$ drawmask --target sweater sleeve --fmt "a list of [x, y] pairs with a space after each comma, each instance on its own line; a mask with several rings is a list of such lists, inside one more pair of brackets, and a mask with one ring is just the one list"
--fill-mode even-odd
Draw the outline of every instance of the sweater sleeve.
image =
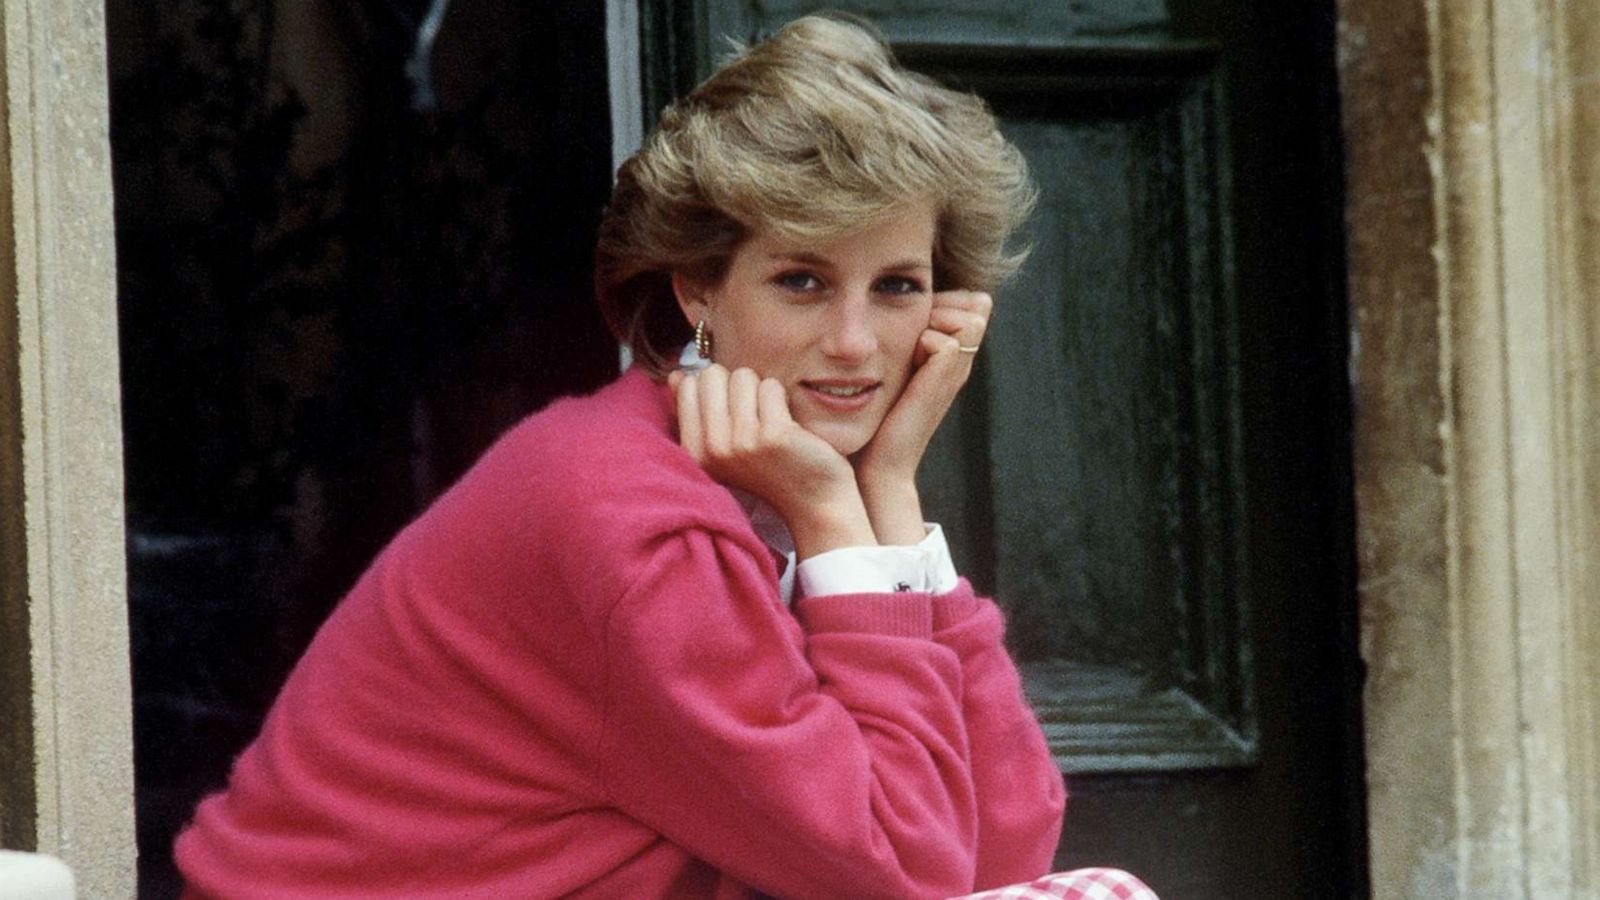
[[962, 671], [955, 652], [932, 640], [932, 601], [927, 594], [855, 594], [803, 600], [791, 617], [749, 547], [712, 531], [689, 529], [667, 536], [611, 612], [605, 629], [607, 711], [595, 763], [614, 805], [720, 870], [766, 893], [788, 897], [947, 897], [972, 891], [978, 816], [962, 710]]
[[976, 890], [1032, 880], [1049, 871], [1061, 831], [1066, 798], [1064, 784], [1029, 703], [1023, 695], [1019, 674], [1003, 645], [1003, 615], [993, 601], [977, 596], [964, 578], [952, 592], [933, 598], [934, 640], [954, 651], [960, 661], [964, 680], [963, 713], [969, 738], [971, 769], [977, 797], [979, 826], [976, 860]]

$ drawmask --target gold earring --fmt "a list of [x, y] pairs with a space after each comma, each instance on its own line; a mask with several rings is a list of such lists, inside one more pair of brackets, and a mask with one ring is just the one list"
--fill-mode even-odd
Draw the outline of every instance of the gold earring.
[[712, 362], [712, 335], [704, 319], [700, 319], [695, 326], [694, 335], [696, 350], [700, 357], [707, 362]]

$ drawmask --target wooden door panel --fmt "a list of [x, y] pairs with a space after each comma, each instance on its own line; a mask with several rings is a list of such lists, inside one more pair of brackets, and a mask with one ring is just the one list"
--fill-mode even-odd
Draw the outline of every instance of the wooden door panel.
[[[1217, 161], [1222, 152], [1214, 79], [1215, 53], [1204, 45], [1174, 42], [1108, 49], [1097, 45], [954, 51], [946, 46], [906, 45], [900, 52], [916, 67], [981, 91], [992, 103], [1008, 135], [1028, 157], [1042, 196], [1027, 234], [1034, 256], [999, 303], [980, 377], [963, 399], [962, 426], [942, 433], [923, 480], [931, 517], [950, 522], [959, 563], [1009, 608], [1012, 644], [1059, 761], [1066, 772], [1151, 771], [1248, 764], [1255, 754], [1248, 644], [1242, 625], [1238, 551], [1230, 510], [1239, 491], [1234, 438], [1239, 398], [1228, 373], [1228, 268], [1220, 237], [1226, 213]], [[977, 455], [984, 467], [942, 460]]]
[[[1118, 864], [1138, 871], [1168, 898], [1335, 897], [1361, 893], [1359, 789], [1338, 780], [1361, 770], [1349, 698], [1350, 648], [1339, 643], [1342, 545], [1305, 550], [1304, 538], [1340, 534], [1340, 457], [1309, 452], [1325, 423], [1303, 410], [1305, 397], [1339, 399], [1338, 384], [1309, 383], [1305, 361], [1329, 353], [1323, 276], [1308, 262], [1339, 249], [1335, 232], [1300, 226], [1338, 191], [1323, 169], [1301, 164], [1319, 132], [1313, 120], [1271, 119], [1266, 110], [1290, 111], [1331, 68], [1301, 52], [1317, 10], [1235, 0], [878, 0], [851, 6], [875, 21], [909, 65], [985, 97], [1037, 176], [1042, 200], [1027, 233], [1035, 252], [1019, 278], [1004, 291], [972, 381], [931, 446], [920, 480], [928, 515], [947, 526], [959, 570], [1008, 609], [1008, 641], [1073, 795], [1058, 865]], [[658, 0], [645, 6], [661, 74], [646, 87], [660, 101], [710, 71], [726, 36], [748, 41], [825, 4], [796, 0]]]

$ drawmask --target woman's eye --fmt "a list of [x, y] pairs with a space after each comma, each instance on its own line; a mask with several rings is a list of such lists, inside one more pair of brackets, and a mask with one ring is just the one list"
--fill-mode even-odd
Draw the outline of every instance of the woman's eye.
[[876, 290], [882, 293], [897, 295], [911, 295], [923, 293], [925, 289], [922, 283], [914, 278], [897, 276], [881, 279], [876, 286]]
[[781, 287], [792, 291], [803, 292], [815, 291], [822, 287], [822, 281], [812, 273], [800, 271], [782, 273], [774, 278], [774, 283]]

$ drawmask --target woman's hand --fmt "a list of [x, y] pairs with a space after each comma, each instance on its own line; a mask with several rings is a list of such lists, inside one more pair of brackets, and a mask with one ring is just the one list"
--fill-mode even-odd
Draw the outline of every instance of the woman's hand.
[[994, 303], [987, 293], [954, 290], [935, 293], [928, 327], [921, 336], [909, 383], [871, 440], [856, 456], [854, 462], [861, 493], [880, 544], [916, 544], [926, 535], [914, 477], [931, 437], [970, 375], [975, 356], [971, 349], [981, 345]]
[[853, 470], [848, 460], [821, 438], [796, 423], [790, 415], [785, 389], [777, 379], [761, 379], [747, 367], [730, 371], [714, 363], [698, 373], [672, 372], [668, 379], [676, 394], [680, 444], [715, 481], [759, 496], [784, 518], [795, 540], [797, 555], [803, 559], [838, 547], [875, 545], [873, 533]]

